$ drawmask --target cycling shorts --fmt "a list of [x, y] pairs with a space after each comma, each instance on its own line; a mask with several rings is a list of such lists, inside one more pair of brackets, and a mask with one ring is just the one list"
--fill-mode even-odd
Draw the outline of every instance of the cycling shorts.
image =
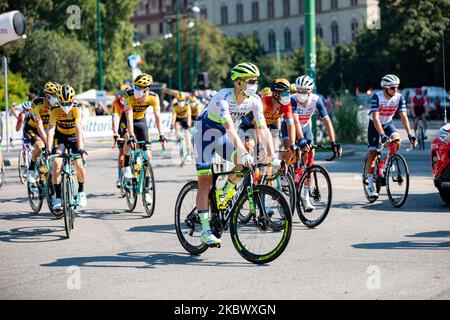
[[134, 120], [133, 124], [134, 132], [135, 136], [137, 141], [148, 141], [150, 140], [148, 124], [145, 118], [138, 120]]
[[[304, 127], [302, 127], [302, 131], [304, 139], [306, 140], [310, 140], [313, 145], [314, 143], [314, 136], [311, 128], [311, 124], [309, 124]], [[289, 139], [288, 131], [287, 130], [287, 126], [285, 121], [283, 121], [281, 127], [281, 131], [282, 139], [283, 141]]]
[[67, 149], [69, 149], [74, 153], [78, 153], [79, 151], [78, 147], [77, 138], [75, 134], [71, 135], [65, 135], [61, 133], [57, 130], [55, 133], [53, 144], [52, 154], [56, 154], [58, 150], [60, 153], [64, 153]]
[[[369, 120], [368, 132], [367, 137], [368, 135], [368, 147], [369, 151], [375, 151], [378, 149], [380, 141], [380, 137], [378, 132], [376, 129], [374, 124], [372, 120]], [[399, 133], [392, 121], [389, 122], [383, 125], [383, 128], [385, 133], [388, 137], [392, 137], [393, 134], [399, 134]]]
[[182, 128], [187, 130], [189, 129], [188, 122], [188, 118], [181, 118], [183, 119], [178, 119], [177, 118], [176, 123], [179, 123], [180, 124]]
[[31, 143], [33, 145], [38, 141], [42, 141], [41, 137], [40, 137], [36, 128], [33, 128], [29, 126], [25, 126], [23, 131], [23, 135], [24, 141]]

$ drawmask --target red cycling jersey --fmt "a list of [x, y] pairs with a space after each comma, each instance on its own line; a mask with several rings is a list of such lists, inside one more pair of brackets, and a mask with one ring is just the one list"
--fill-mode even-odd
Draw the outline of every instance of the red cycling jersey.
[[263, 103], [264, 116], [266, 120], [266, 123], [268, 126], [274, 123], [283, 115], [285, 120], [289, 119], [293, 119], [292, 108], [292, 107], [291, 103], [290, 103], [286, 105], [282, 105], [279, 109], [274, 107], [275, 102], [273, 96], [264, 96], [261, 98]]

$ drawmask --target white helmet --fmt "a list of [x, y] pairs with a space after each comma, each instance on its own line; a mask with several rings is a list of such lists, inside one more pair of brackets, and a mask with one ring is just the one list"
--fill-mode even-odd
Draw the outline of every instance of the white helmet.
[[297, 90], [304, 89], [313, 90], [314, 88], [314, 81], [310, 76], [306, 75], [305, 75], [297, 78], [295, 82], [297, 89]]
[[381, 87], [396, 86], [398, 86], [400, 83], [400, 79], [396, 76], [392, 74], [388, 74], [383, 77], [381, 83]]

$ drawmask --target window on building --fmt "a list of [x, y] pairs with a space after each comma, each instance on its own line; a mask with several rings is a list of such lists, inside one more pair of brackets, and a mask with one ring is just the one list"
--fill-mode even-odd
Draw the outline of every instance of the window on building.
[[148, 2], [145, 6], [146, 15], [149, 15], [150, 13], [150, 6]]
[[158, 12], [160, 12], [160, 14], [163, 10], [163, 2], [164, 1], [160, 0], [158, 2]]
[[324, 35], [323, 37], [323, 28], [321, 24], [317, 24], [316, 27], [316, 34], [318, 38], [323, 39]]
[[159, 24], [159, 32], [160, 34], [164, 34], [164, 24], [165, 23], [161, 22]]
[[291, 38], [291, 32], [289, 28], [286, 28], [284, 32], [284, 37], [285, 49], [286, 51], [290, 51], [292, 49]]
[[276, 49], [276, 39], [275, 32], [272, 30], [270, 30], [269, 33], [268, 38], [269, 36], [269, 52], [274, 53]]
[[339, 44], [339, 29], [338, 25], [336, 21], [334, 21], [331, 25], [332, 43], [333, 47], [334, 46], [338, 44]]
[[357, 6], [358, 4], [358, 0], [351, 0], [351, 6]]
[[252, 20], [254, 21], [258, 21], [259, 19], [259, 3], [255, 1], [255, 2], [252, 3]]
[[202, 7], [200, 10], [200, 16], [206, 20], [207, 18], [207, 9], [206, 7]]
[[253, 36], [257, 42], [260, 42], [260, 39], [258, 31], [254, 31]]
[[359, 27], [359, 24], [357, 19], [353, 18], [351, 23], [352, 37], [352, 41], [355, 41], [356, 39], [357, 31]]
[[274, 18], [275, 14], [274, 7], [274, 0], [267, 0], [268, 2], [267, 1], [268, 18]]
[[300, 46], [303, 47], [305, 46], [305, 30], [304, 25], [301, 25], [299, 30], [300, 40]]
[[331, 2], [331, 10], [335, 10], [338, 9], [338, 1], [336, 0], [330, 0]]
[[223, 4], [221, 7], [221, 24], [224, 25], [228, 24], [228, 8], [226, 4]]
[[285, 17], [291, 16], [290, 15], [290, 0], [283, 0], [283, 13]]
[[298, 3], [299, 9], [299, 13], [300, 15], [304, 15], [305, 11], [305, 0], [299, 0]]
[[146, 32], [147, 36], [150, 36], [151, 34], [151, 26], [152, 25], [148, 24], [146, 26]]
[[316, 3], [316, 12], [322, 12], [322, 0], [314, 0], [316, 1], [315, 5]]
[[238, 3], [236, 6], [236, 13], [237, 19], [237, 23], [241, 23], [244, 22], [244, 18], [243, 5], [242, 3]]

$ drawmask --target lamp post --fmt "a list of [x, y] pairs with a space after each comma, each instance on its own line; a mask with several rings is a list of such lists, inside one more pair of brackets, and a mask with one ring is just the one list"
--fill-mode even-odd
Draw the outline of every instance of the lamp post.
[[97, 0], [97, 9], [98, 39], [98, 59], [99, 77], [98, 81], [99, 89], [99, 90], [103, 90], [102, 71], [102, 43], [101, 24], [100, 5], [100, 0]]
[[193, 80], [194, 74], [193, 66], [192, 47], [192, 40], [191, 42], [192, 36], [192, 31], [191, 31], [195, 24], [191, 19], [188, 23], [188, 36], [189, 56], [189, 65], [190, 85], [190, 92], [193, 92], [194, 82], [194, 78]]
[[196, 64], [195, 71], [195, 77], [196, 89], [200, 88], [199, 87], [198, 83], [199, 67], [199, 41], [198, 32], [199, 26], [198, 15], [200, 12], [200, 8], [194, 5], [191, 9], [194, 15], [195, 23], [195, 60]]
[[[305, 0], [305, 20], [306, 48], [305, 57], [306, 69], [306, 73], [315, 80], [316, 78], [316, 30], [315, 7], [315, 0]], [[316, 117], [314, 112], [314, 115], [312, 121], [313, 126], [312, 127], [314, 138], [316, 138]]]
[[181, 92], [182, 90], [182, 79], [181, 60], [181, 45], [180, 40], [179, 19], [179, 12], [180, 14], [179, 0], [176, 0], [176, 34], [177, 54], [177, 59], [178, 79], [178, 91]]

